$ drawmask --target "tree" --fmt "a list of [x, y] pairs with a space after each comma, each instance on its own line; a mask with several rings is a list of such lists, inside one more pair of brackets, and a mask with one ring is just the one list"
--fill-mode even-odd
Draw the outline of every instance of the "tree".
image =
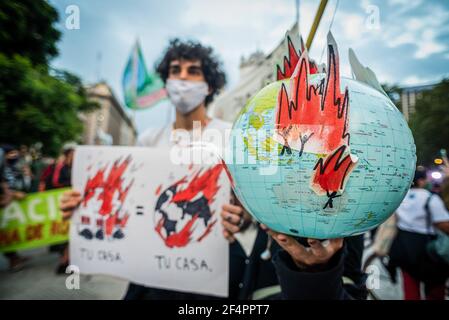
[[61, 34], [54, 26], [58, 19], [57, 11], [44, 0], [22, 0], [18, 1], [0, 1], [0, 8], [0, 142], [30, 145], [40, 141], [43, 145], [43, 153], [51, 155], [57, 155], [62, 145], [69, 140], [79, 140], [83, 128], [78, 113], [92, 110], [98, 105], [89, 101], [81, 81], [78, 77], [66, 71], [52, 70], [49, 66], [49, 60], [57, 55], [57, 42]]
[[61, 145], [70, 140], [77, 140], [82, 132], [82, 123], [78, 117], [79, 112], [89, 111], [95, 108], [96, 104], [88, 100], [80, 81], [76, 76], [66, 72], [59, 72], [56, 77], [39, 68], [33, 68], [31, 62], [26, 58], [16, 55], [11, 59], [0, 53], [0, 117], [2, 121], [0, 128], [0, 141], [9, 143], [30, 145], [40, 141], [43, 145], [43, 152], [52, 155], [59, 154]]
[[47, 1], [39, 0], [18, 0], [13, 1], [0, 1], [0, 50], [6, 55], [10, 57], [17, 54], [28, 58], [33, 65], [47, 65], [50, 59], [56, 56], [58, 52], [56, 44], [59, 39], [61, 34], [53, 25], [59, 20], [57, 12]]
[[409, 124], [413, 134], [417, 148], [418, 164], [428, 165], [432, 163], [434, 158], [439, 156], [439, 149], [449, 149], [449, 79], [444, 79], [432, 89], [421, 93], [423, 94], [416, 100], [415, 113], [411, 115]]

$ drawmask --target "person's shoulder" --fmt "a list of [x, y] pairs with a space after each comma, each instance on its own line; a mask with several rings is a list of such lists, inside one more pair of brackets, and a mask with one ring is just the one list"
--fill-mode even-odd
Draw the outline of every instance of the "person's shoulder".
[[212, 129], [224, 130], [229, 129], [232, 127], [232, 123], [230, 122], [225, 121], [218, 118], [212, 118], [212, 119], [210, 122], [208, 127]]
[[431, 192], [423, 188], [411, 188], [408, 192], [409, 195], [412, 195], [413, 198], [425, 199], [429, 198], [432, 194]]
[[436, 205], [434, 204], [440, 205], [444, 207], [444, 203], [440, 195], [438, 194], [429, 192], [429, 201], [430, 205]]
[[150, 127], [145, 130], [140, 134], [139, 134], [136, 145], [139, 146], [144, 146], [146, 147], [155, 146], [163, 133], [166, 129], [166, 127]]

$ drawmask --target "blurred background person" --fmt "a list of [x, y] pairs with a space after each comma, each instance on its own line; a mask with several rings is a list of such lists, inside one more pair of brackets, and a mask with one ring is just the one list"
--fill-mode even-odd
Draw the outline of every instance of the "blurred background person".
[[445, 283], [449, 275], [449, 267], [445, 262], [430, 254], [427, 249], [429, 243], [436, 238], [434, 230], [438, 229], [449, 235], [449, 214], [441, 198], [426, 189], [428, 183], [426, 170], [419, 166], [415, 173], [412, 186], [396, 212], [398, 233], [392, 245], [390, 253], [390, 268], [400, 267], [402, 273], [404, 296], [404, 300], [421, 300], [421, 282], [424, 286], [425, 298], [429, 300], [444, 300], [445, 294]]
[[22, 161], [19, 151], [17, 147], [13, 145], [3, 145], [2, 147], [5, 157], [4, 176], [9, 187], [13, 193], [14, 199], [18, 200], [23, 199], [30, 190], [31, 186], [31, 171], [26, 161]]
[[448, 210], [449, 210], [449, 160], [446, 155], [446, 153], [444, 150], [442, 157], [443, 163], [440, 167], [443, 173], [443, 179], [440, 190], [440, 194], [445, 205]]
[[40, 147], [36, 146], [30, 149], [30, 154], [32, 161], [30, 165], [31, 171], [33, 177], [31, 187], [31, 192], [38, 192], [40, 187], [41, 178], [45, 169], [54, 162], [54, 159], [50, 157], [41, 155]]
[[[55, 162], [51, 163], [44, 171], [40, 180], [41, 182], [39, 191], [43, 191], [61, 188], [70, 187], [71, 185], [71, 174], [74, 152], [77, 144], [73, 142], [69, 142], [64, 145], [62, 149], [62, 153]], [[58, 274], [64, 274], [69, 264], [68, 242], [64, 243], [50, 246], [50, 252], [56, 252], [60, 254], [60, 260], [55, 272]]]
[[6, 207], [13, 199], [13, 196], [11, 191], [9, 188], [4, 175], [5, 161], [5, 156], [4, 152], [2, 148], [0, 148], [0, 208]]
[[[31, 172], [26, 163], [20, 163], [20, 156], [19, 151], [14, 145], [4, 145], [1, 147], [0, 162], [0, 176], [1, 190], [0, 199], [0, 207], [4, 207], [14, 200], [20, 200], [24, 198], [31, 185]], [[8, 252], [3, 255], [8, 259], [9, 265], [9, 270], [14, 272], [22, 269], [30, 258], [20, 256], [17, 252]]]
[[431, 185], [433, 186], [432, 187], [430, 191], [435, 194], [439, 196], [441, 196], [441, 190], [442, 192], [441, 185], [440, 183], [435, 183]]
[[71, 142], [67, 143], [63, 146], [61, 155], [57, 159], [57, 160], [49, 164], [45, 170], [44, 170], [40, 179], [41, 182], [39, 187], [39, 191], [43, 191], [67, 187], [71, 187], [71, 171], [73, 160], [74, 151], [77, 145], [76, 143]]

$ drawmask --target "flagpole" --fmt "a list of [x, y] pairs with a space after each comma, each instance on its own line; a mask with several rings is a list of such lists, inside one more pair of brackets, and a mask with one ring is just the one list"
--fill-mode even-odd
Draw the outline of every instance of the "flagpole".
[[[138, 52], [139, 42], [138, 37], [136, 37], [135, 46], [133, 52], [134, 57], [133, 62], [133, 80], [132, 80], [134, 91], [133, 89], [134, 97], [134, 101], [136, 101], [137, 97], [137, 83], [138, 69], [137, 65], [138, 57]], [[136, 124], [136, 109], [137, 103], [135, 103], [133, 110], [132, 108], [133, 122], [135, 126]]]
[[138, 64], [137, 66], [138, 60], [138, 51], [139, 43], [137, 38], [136, 40], [133, 52], [133, 56], [132, 75], [133, 77], [131, 81], [133, 90], [132, 91], [134, 95], [134, 99], [132, 100], [136, 101], [137, 97], [137, 86], [138, 68]]
[[295, 0], [296, 8], [296, 16], [295, 21], [298, 26], [299, 29], [300, 10], [300, 0]]
[[321, 0], [315, 17], [309, 34], [307, 39], [306, 46], [307, 50], [311, 51], [310, 50], [312, 43], [318, 27], [327, 4], [328, 0]]

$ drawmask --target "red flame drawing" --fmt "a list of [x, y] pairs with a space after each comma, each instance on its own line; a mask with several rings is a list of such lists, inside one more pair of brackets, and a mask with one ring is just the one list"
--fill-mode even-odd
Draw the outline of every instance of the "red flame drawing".
[[96, 174], [91, 178], [88, 179], [85, 186], [83, 201], [83, 205], [85, 208], [87, 204], [90, 200], [95, 194], [96, 189], [101, 187], [103, 185], [104, 177], [104, 171], [105, 173], [107, 167], [103, 167], [105, 168], [98, 170]]
[[[301, 53], [305, 51], [304, 44], [301, 37], [300, 39], [301, 45], [301, 51], [297, 51], [290, 37], [291, 36], [287, 36], [288, 56], [284, 56], [283, 62], [284, 68], [283, 72], [278, 64], [277, 67], [277, 81], [290, 78], [292, 76], [296, 66], [299, 60]], [[317, 73], [318, 69], [316, 65], [313, 61], [310, 61], [310, 74], [314, 74]]]
[[111, 235], [113, 230], [114, 226], [124, 227], [128, 220], [129, 215], [127, 213], [120, 218], [120, 209], [113, 213], [113, 203], [114, 197], [118, 192], [118, 201], [123, 204], [133, 183], [133, 180], [123, 189], [123, 175], [131, 161], [131, 157], [129, 156], [120, 163], [120, 158], [114, 162], [107, 176], [105, 173], [108, 165], [101, 169], [100, 168], [93, 177], [88, 179], [85, 186], [83, 199], [82, 203], [85, 208], [88, 203], [93, 197], [97, 189], [102, 189], [102, 192], [98, 196], [97, 200], [101, 201], [101, 205], [98, 214], [106, 219], [99, 222], [102, 228], [104, 227], [106, 235]]
[[283, 59], [284, 67], [284, 71], [283, 73], [279, 65], [277, 67], [277, 80], [281, 80], [286, 79], [291, 77], [296, 66], [299, 60], [299, 55], [296, 49], [293, 44], [292, 40], [288, 35], [287, 37], [288, 53], [288, 57], [284, 55], [284, 61]]
[[[283, 83], [279, 92], [276, 119], [276, 130], [281, 138], [282, 143], [287, 140], [291, 148], [321, 154], [328, 154], [343, 144], [349, 144], [349, 133], [347, 132], [349, 103], [348, 90], [341, 94], [340, 89], [339, 62], [337, 49], [335, 44], [331, 42], [328, 46], [329, 50], [328, 57], [328, 71], [326, 77], [318, 85], [309, 84], [310, 65], [306, 50], [302, 53], [291, 78], [289, 89]], [[300, 140], [305, 137], [309, 137], [306, 145]]]
[[[314, 168], [315, 174], [312, 178], [312, 188], [317, 194], [328, 194], [329, 201], [326, 205], [332, 206], [332, 199], [338, 196], [336, 192], [342, 192], [347, 178], [354, 167], [358, 158], [349, 154], [349, 147], [350, 135], [348, 131], [349, 97], [349, 92], [346, 87], [343, 94], [340, 90], [340, 76], [338, 51], [335, 41], [329, 32], [328, 39], [328, 57], [327, 72], [324, 78], [316, 85], [309, 83], [310, 74], [316, 72], [316, 66], [312, 67], [307, 54], [305, 50], [301, 53], [290, 79], [289, 85], [282, 84], [278, 96], [275, 125], [275, 139], [286, 147], [299, 150], [301, 155], [305, 152], [328, 155], [326, 159], [320, 158]], [[289, 59], [284, 58], [284, 73], [281, 72], [278, 65], [278, 77], [286, 76], [290, 73], [292, 66], [287, 63], [296, 60], [297, 54], [289, 38]]]
[[157, 188], [155, 192], [155, 195], [159, 195], [162, 188], [162, 184], [160, 184]]
[[158, 234], [163, 238], [166, 246], [170, 248], [177, 247], [184, 247], [190, 242], [194, 224], [198, 217], [198, 215], [194, 215], [191, 220], [189, 220], [179, 232], [170, 234], [170, 235], [165, 237], [162, 232], [163, 225], [164, 223], [164, 219], [159, 220], [155, 229]]
[[[204, 171], [202, 169], [193, 174], [191, 177], [185, 176], [173, 184], [162, 193], [160, 197], [166, 197], [156, 204], [156, 211], [162, 214], [162, 217], [157, 221], [155, 229], [164, 242], [167, 247], [184, 247], [192, 241], [192, 235], [194, 230], [197, 225], [195, 222], [202, 219], [204, 221], [205, 229], [195, 240], [199, 242], [203, 240], [211, 231], [218, 219], [213, 219], [214, 211], [211, 212], [209, 206], [213, 203], [216, 194], [220, 187], [218, 181], [224, 167], [223, 164], [218, 164]], [[179, 221], [169, 221], [169, 217], [162, 207], [166, 201], [181, 209], [183, 216], [187, 215], [188, 220], [180, 230], [176, 230], [176, 227], [173, 227], [173, 223], [179, 223]], [[172, 194], [170, 201], [168, 194]]]
[[[174, 197], [173, 196], [172, 202], [190, 201], [198, 194], [199, 194], [201, 191], [210, 204], [212, 203], [215, 195], [219, 188], [218, 183], [218, 179], [221, 173], [223, 168], [223, 164], [219, 164], [202, 173], [201, 174], [201, 170], [196, 173], [191, 180], [186, 188], [182, 191], [178, 191]], [[185, 181], [187, 177], [185, 177], [180, 181]]]
[[320, 158], [313, 169], [317, 171], [313, 177], [312, 186], [317, 193], [320, 194], [332, 193], [342, 191], [347, 177], [355, 166], [356, 161], [352, 159], [350, 154], [344, 155], [344, 154], [348, 146], [344, 145], [324, 159]]

